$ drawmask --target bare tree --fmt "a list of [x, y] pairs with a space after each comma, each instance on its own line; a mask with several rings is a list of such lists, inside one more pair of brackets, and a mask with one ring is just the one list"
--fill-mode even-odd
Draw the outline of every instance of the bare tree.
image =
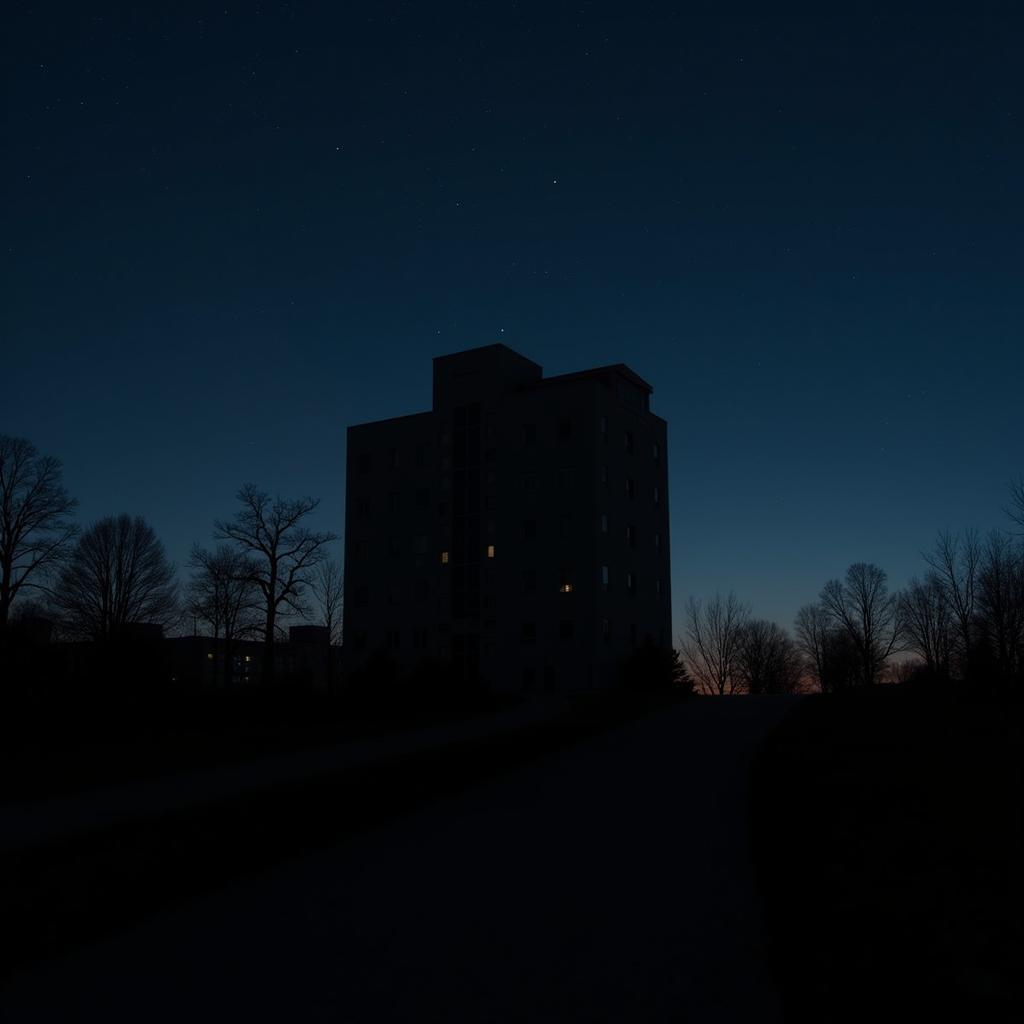
[[705, 604], [691, 597], [687, 607], [687, 630], [682, 649], [690, 674], [701, 692], [708, 695], [727, 695], [739, 692], [741, 681], [737, 664], [743, 631], [750, 612], [731, 591], [725, 599], [718, 594]]
[[326, 556], [325, 545], [336, 539], [335, 534], [310, 531], [302, 522], [319, 506], [319, 500], [308, 497], [292, 500], [272, 497], [248, 483], [237, 494], [242, 507], [231, 521], [217, 521], [214, 539], [231, 541], [254, 558], [253, 580], [262, 596], [264, 646], [263, 677], [268, 684], [274, 680], [274, 647], [275, 631], [278, 616], [303, 612], [302, 598], [316, 567]]
[[930, 575], [941, 589], [954, 632], [955, 643], [951, 652], [952, 668], [961, 677], [967, 675], [975, 644], [978, 576], [982, 555], [982, 547], [976, 531], [968, 530], [961, 534], [942, 533], [938, 536], [933, 551], [923, 555], [931, 570]]
[[826, 664], [830, 635], [832, 628], [829, 616], [820, 604], [808, 604], [799, 609], [795, 622], [796, 643], [805, 660], [805, 668], [814, 681], [823, 692], [825, 691]]
[[77, 527], [68, 519], [78, 506], [63, 487], [61, 463], [55, 458], [41, 455], [27, 439], [0, 435], [0, 631], [7, 627], [12, 603], [22, 591], [43, 589], [42, 583], [48, 572], [56, 568], [76, 535]]
[[977, 630], [979, 645], [982, 649], [979, 668], [991, 677], [986, 683], [1004, 688], [1019, 683], [1024, 675], [1024, 549], [1004, 533], [993, 531], [984, 545], [978, 577], [977, 604]]
[[336, 560], [327, 558], [319, 564], [310, 584], [310, 588], [319, 621], [327, 630], [329, 645], [327, 656], [328, 688], [334, 687], [336, 662], [334, 646], [342, 642], [343, 608], [343, 572], [341, 566]]
[[1010, 496], [1010, 504], [1005, 510], [1010, 519], [1024, 531], [1024, 473], [1009, 484]]
[[954, 643], [954, 629], [950, 614], [950, 608], [942, 581], [936, 574], [932, 573], [923, 582], [915, 578], [911, 579], [905, 591], [900, 595], [901, 611], [907, 647], [924, 661], [923, 669], [929, 678], [944, 680], [949, 679], [951, 655]]
[[856, 563], [850, 566], [843, 581], [830, 580], [821, 592], [821, 604], [834, 626], [844, 632], [856, 650], [859, 664], [859, 684], [868, 685], [878, 682], [889, 656], [901, 649], [902, 631], [899, 602], [896, 595], [889, 594], [884, 571], [875, 565], [867, 563]]
[[222, 543], [213, 551], [194, 545], [190, 561], [193, 574], [189, 584], [188, 607], [190, 612], [211, 629], [214, 640], [223, 640], [223, 681], [226, 689], [232, 685], [235, 642], [256, 630], [261, 595], [254, 581], [257, 565], [238, 549]]
[[789, 694], [799, 692], [803, 672], [799, 651], [787, 632], [772, 622], [765, 620], [752, 620], [742, 629], [737, 660], [737, 671], [747, 692], [753, 694]]
[[128, 624], [145, 622], [165, 625], [173, 621], [177, 611], [177, 592], [174, 567], [167, 560], [163, 546], [152, 529], [142, 518], [123, 515], [101, 519], [82, 534], [73, 548], [56, 588], [55, 604], [70, 634], [97, 640], [116, 639]]

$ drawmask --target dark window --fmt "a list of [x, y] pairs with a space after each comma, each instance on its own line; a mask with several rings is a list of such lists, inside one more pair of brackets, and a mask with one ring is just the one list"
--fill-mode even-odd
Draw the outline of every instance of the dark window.
[[609, 584], [609, 569], [607, 565], [601, 565], [601, 589], [607, 592]]
[[364, 453], [357, 456], [357, 470], [360, 475], [369, 475], [371, 471], [371, 460], [369, 454]]
[[608, 437], [608, 422], [606, 416], [601, 416], [599, 420], [599, 427], [603, 440], [607, 441]]
[[534, 520], [525, 520], [523, 523], [523, 539], [529, 541], [535, 540], [537, 536], [537, 522]]
[[629, 547], [635, 547], [635, 531], [633, 525], [626, 525], [626, 542]]
[[628, 499], [635, 499], [635, 481], [631, 478], [627, 478], [625, 490]]
[[522, 429], [523, 445], [531, 445], [535, 444], [537, 439], [536, 426], [535, 424], [524, 424]]
[[419, 510], [425, 510], [429, 508], [430, 500], [430, 491], [425, 488], [417, 489], [416, 496], [416, 508]]
[[427, 601], [429, 597], [429, 584], [427, 580], [419, 579], [414, 583], [414, 594], [415, 598], [418, 603], [423, 603]]
[[655, 485], [653, 491], [653, 500], [656, 505], [660, 503], [660, 490], [658, 486], [659, 485]]
[[369, 603], [369, 588], [365, 585], [360, 585], [355, 588], [355, 607], [368, 607]]
[[626, 453], [632, 453], [634, 449], [633, 433], [630, 431], [624, 431], [624, 445]]
[[366, 498], [359, 498], [356, 500], [355, 511], [356, 517], [360, 519], [365, 519], [369, 517], [370, 513], [370, 501]]
[[660, 460], [660, 447], [658, 442], [654, 442], [652, 445], [652, 450], [653, 460], [657, 462]]
[[414, 648], [421, 650], [427, 647], [428, 641], [428, 629], [419, 628], [414, 631], [413, 638], [413, 644]]
[[531, 621], [524, 621], [522, 624], [522, 638], [524, 642], [533, 642], [536, 638], [536, 623]]
[[386, 631], [385, 641], [385, 645], [388, 650], [397, 651], [400, 647], [400, 631], [396, 628], [391, 628]]
[[634, 622], [630, 626], [630, 641], [631, 645], [635, 647], [637, 644], [637, 626]]
[[399, 539], [394, 537], [389, 538], [388, 545], [389, 555], [392, 557], [397, 557], [400, 553], [400, 547], [401, 547]]
[[631, 594], [636, 594], [636, 579], [635, 574], [631, 572], [626, 572], [626, 583], [627, 591]]
[[561, 620], [559, 627], [559, 636], [561, 640], [568, 640], [572, 638], [574, 634], [574, 624], [573, 620]]
[[388, 496], [388, 505], [390, 513], [398, 513], [400, 510], [400, 492], [390, 492]]
[[560, 418], [558, 425], [558, 434], [559, 438], [564, 440], [572, 437], [572, 421], [567, 418]]
[[399, 451], [396, 447], [389, 450], [389, 465], [391, 469], [398, 469], [400, 464]]
[[536, 670], [533, 668], [525, 668], [523, 671], [523, 690], [527, 692], [532, 691], [536, 684]]
[[356, 651], [364, 651], [367, 646], [368, 635], [366, 629], [360, 629], [355, 632], [353, 643]]
[[416, 448], [416, 464], [418, 467], [422, 467], [426, 464], [428, 448], [426, 444], [419, 444]]
[[659, 531], [654, 534], [654, 545], [656, 549], [660, 549], [661, 545], [661, 536]]
[[610, 642], [611, 636], [611, 626], [609, 618], [602, 618], [601, 623], [601, 637], [604, 642]]
[[536, 571], [533, 569], [522, 569], [522, 579], [523, 591], [527, 593], [533, 593], [536, 589]]
[[364, 540], [356, 542], [354, 552], [356, 558], [360, 560], [364, 560], [368, 559], [370, 550], [369, 542]]

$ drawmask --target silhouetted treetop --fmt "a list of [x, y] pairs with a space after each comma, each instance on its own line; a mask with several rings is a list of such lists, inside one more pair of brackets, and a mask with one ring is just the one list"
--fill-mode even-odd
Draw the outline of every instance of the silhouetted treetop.
[[62, 483], [62, 465], [56, 458], [41, 455], [27, 439], [0, 435], [0, 630], [7, 626], [12, 602], [26, 589], [43, 589], [42, 581], [66, 554], [78, 529], [69, 519], [78, 502], [69, 496]]
[[151, 527], [142, 518], [123, 515], [102, 519], [87, 529], [75, 544], [57, 585], [54, 602], [62, 617], [65, 627], [74, 635], [96, 640], [114, 639], [131, 623], [171, 624], [177, 613], [177, 591], [174, 566], [167, 560], [162, 544]]

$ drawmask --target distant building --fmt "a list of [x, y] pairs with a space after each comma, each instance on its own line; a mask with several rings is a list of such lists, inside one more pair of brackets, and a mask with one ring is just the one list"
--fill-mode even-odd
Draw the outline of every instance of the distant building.
[[670, 568], [666, 422], [649, 410], [652, 387], [622, 363], [544, 379], [541, 367], [501, 344], [434, 358], [432, 411], [348, 428], [344, 610], [346, 670], [359, 669], [377, 651], [410, 668], [429, 658], [448, 662], [459, 677], [478, 678], [495, 691], [573, 691], [611, 686], [618, 663], [639, 644], [671, 645]]

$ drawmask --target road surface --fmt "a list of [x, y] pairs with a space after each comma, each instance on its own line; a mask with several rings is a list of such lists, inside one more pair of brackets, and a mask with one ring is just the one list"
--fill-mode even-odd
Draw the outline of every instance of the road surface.
[[749, 763], [757, 742], [794, 707], [787, 698], [702, 699], [664, 711], [428, 805], [375, 830], [253, 876], [11, 980], [0, 993], [0, 1018], [6, 1021], [263, 1021], [617, 1021], [773, 1021], [781, 1018], [777, 997], [764, 963], [749, 857], [745, 801]]

